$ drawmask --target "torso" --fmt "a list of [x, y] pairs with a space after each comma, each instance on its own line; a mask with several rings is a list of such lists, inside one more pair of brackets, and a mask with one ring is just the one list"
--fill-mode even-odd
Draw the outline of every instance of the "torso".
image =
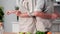
[[[32, 13], [33, 12], [35, 7], [36, 7], [37, 1], [35, 0], [20, 0], [20, 5], [23, 7], [20, 7], [20, 11], [21, 9], [22, 13], [25, 12]], [[47, 12], [48, 13], [52, 13], [53, 11], [53, 2], [50, 1], [52, 0], [44, 0], [46, 1], [46, 5], [50, 6], [50, 7]]]
[[19, 3], [24, 7], [20, 7], [20, 8], [24, 9], [20, 11], [24, 12], [26, 11], [29, 12], [33, 12], [36, 5], [36, 0], [24, 0], [23, 2], [23, 0]]

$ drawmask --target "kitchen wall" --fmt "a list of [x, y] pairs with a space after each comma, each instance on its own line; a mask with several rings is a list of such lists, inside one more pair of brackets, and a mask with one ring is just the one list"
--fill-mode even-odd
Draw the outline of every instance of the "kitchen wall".
[[[60, 32], [60, 18], [58, 18], [54, 20], [52, 28], [52, 31], [56, 32]], [[60, 15], [60, 6], [56, 5], [55, 7], [54, 5], [54, 10], [58, 12]]]
[[16, 5], [16, 0], [0, 0], [0, 6], [1, 4], [4, 8], [4, 14], [5, 12], [4, 19], [4, 30], [7, 32], [12, 32], [12, 22], [16, 22], [17, 20], [17, 18], [15, 14], [7, 15], [6, 12], [8, 10], [14, 10], [14, 9]]
[[0, 5], [2, 5], [2, 0], [0, 0]]

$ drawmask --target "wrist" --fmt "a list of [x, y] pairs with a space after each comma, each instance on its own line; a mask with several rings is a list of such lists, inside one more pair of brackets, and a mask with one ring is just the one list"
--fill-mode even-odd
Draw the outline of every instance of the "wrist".
[[31, 13], [26, 13], [30, 16], [32, 16]]

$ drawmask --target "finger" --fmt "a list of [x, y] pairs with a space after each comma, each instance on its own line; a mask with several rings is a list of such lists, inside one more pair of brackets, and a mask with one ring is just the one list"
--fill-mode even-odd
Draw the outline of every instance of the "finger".
[[7, 12], [4, 14], [8, 15], [9, 13], [9, 11], [5, 11]]
[[7, 16], [8, 15], [12, 13], [11, 10], [7, 10], [9, 11], [6, 11]]

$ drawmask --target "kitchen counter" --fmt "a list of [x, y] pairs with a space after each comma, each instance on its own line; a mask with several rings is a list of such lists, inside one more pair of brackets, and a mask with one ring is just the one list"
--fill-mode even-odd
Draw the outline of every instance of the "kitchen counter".
[[16, 34], [18, 33], [10, 32], [5, 32], [2, 34]]

